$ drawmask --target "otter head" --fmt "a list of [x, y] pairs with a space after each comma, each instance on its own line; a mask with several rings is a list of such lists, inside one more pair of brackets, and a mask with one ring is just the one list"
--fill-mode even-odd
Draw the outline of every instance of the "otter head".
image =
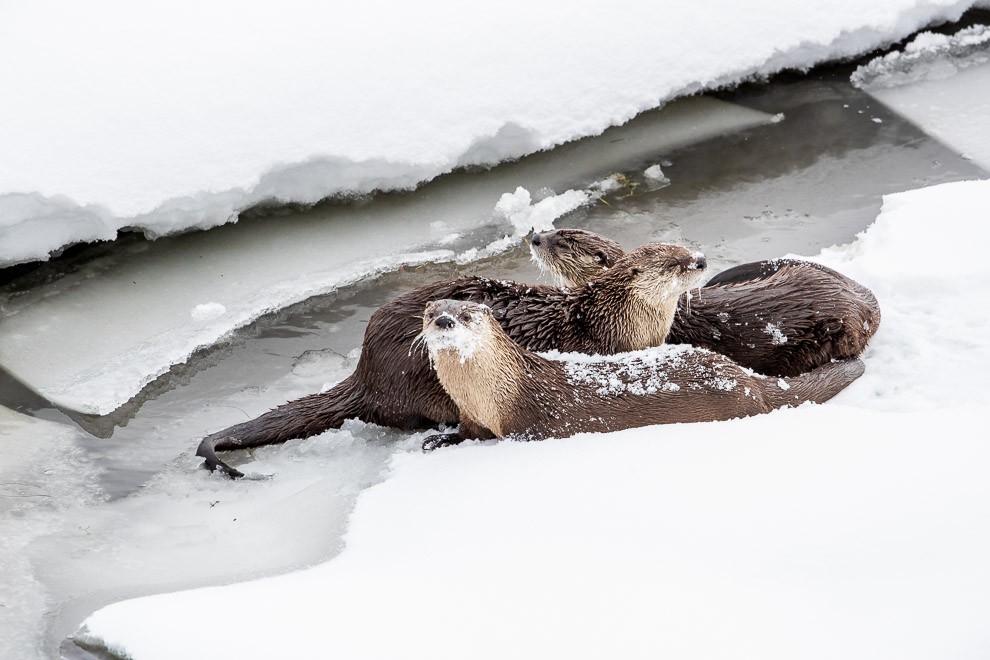
[[451, 300], [439, 300], [428, 303], [424, 311], [422, 336], [427, 346], [433, 367], [443, 387], [458, 406], [461, 415], [501, 436], [506, 412], [511, 410], [518, 395], [517, 381], [525, 371], [522, 365], [521, 350], [504, 332], [492, 316], [491, 311], [487, 306], [471, 302]]
[[681, 295], [693, 288], [700, 287], [707, 267], [707, 261], [702, 253], [693, 251], [681, 245], [665, 243], [651, 243], [633, 250], [617, 261], [611, 270], [627, 281], [632, 296], [647, 305], [657, 307], [675, 306]]
[[532, 258], [542, 271], [550, 273], [565, 286], [579, 286], [600, 275], [614, 264], [624, 253], [618, 243], [598, 234], [578, 229], [561, 229], [559, 230], [534, 234], [530, 242], [530, 249]]
[[486, 341], [490, 341], [493, 330], [491, 312], [487, 306], [464, 301], [448, 300], [438, 300], [427, 304], [423, 317], [423, 337], [432, 359], [436, 360], [442, 356], [455, 356], [462, 363], [473, 358], [479, 349]]
[[596, 299], [596, 304], [584, 310], [589, 319], [594, 314], [593, 326], [600, 344], [608, 347], [608, 352], [637, 350], [662, 344], [666, 338], [675, 317], [681, 295], [691, 289], [700, 286], [707, 265], [704, 256], [680, 245], [655, 243], [642, 246], [628, 253], [620, 259], [605, 273], [585, 285], [582, 294]]

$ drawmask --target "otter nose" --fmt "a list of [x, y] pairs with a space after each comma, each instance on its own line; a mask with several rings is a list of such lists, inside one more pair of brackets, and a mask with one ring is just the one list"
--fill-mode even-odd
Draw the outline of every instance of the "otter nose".
[[536, 246], [540, 246], [542, 241], [542, 238], [540, 233], [534, 233], [534, 234], [531, 240], [531, 244]]
[[435, 321], [435, 325], [443, 329], [449, 329], [455, 325], [455, 321], [449, 315], [443, 315], [438, 317]]
[[697, 255], [695, 262], [695, 268], [699, 270], [704, 270], [707, 266], [707, 262], [706, 258], [702, 255]]

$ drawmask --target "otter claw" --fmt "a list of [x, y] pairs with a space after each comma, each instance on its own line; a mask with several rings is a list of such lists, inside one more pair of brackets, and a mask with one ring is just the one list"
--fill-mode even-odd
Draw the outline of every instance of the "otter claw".
[[203, 466], [211, 472], [218, 472], [232, 479], [236, 479], [244, 477], [244, 473], [232, 467], [221, 461], [208, 460], [203, 461]]
[[442, 447], [451, 446], [459, 444], [465, 440], [460, 434], [437, 434], [428, 437], [422, 442], [422, 451], [432, 451]]

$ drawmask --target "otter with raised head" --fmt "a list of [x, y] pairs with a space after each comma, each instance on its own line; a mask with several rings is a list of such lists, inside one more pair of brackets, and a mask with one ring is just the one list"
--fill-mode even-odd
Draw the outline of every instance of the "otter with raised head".
[[[444, 300], [428, 303], [423, 318], [423, 338], [441, 384], [459, 408], [463, 426], [469, 422], [472, 437], [513, 437], [532, 439], [569, 436], [582, 432], [605, 432], [657, 424], [722, 420], [764, 413], [783, 406], [827, 401], [861, 375], [865, 367], [860, 359], [831, 363], [795, 378], [770, 378], [753, 373], [727, 358], [702, 348], [668, 345], [616, 356], [561, 355], [550, 360], [523, 348], [509, 338], [486, 306], [464, 301]], [[465, 440], [464, 434], [443, 434], [429, 437], [423, 448], [433, 448]]]
[[[777, 259], [740, 265], [715, 275], [694, 296], [681, 298], [677, 315], [666, 340], [670, 344], [682, 343], [712, 349], [764, 375], [795, 376], [834, 360], [843, 360], [860, 355], [879, 326], [881, 316], [878, 302], [870, 290], [834, 270], [816, 263], [792, 259]], [[620, 246], [608, 238], [583, 230], [563, 229], [534, 235], [531, 241], [531, 254], [539, 266], [568, 285], [577, 286], [602, 275], [624, 254]]]
[[661, 345], [670, 327], [681, 295], [701, 282], [707, 265], [704, 256], [674, 244], [647, 244], [625, 255], [597, 280], [571, 290], [472, 277], [426, 285], [389, 301], [372, 315], [366, 328], [361, 356], [354, 373], [326, 392], [293, 400], [254, 419], [211, 434], [200, 443], [197, 453], [210, 470], [219, 469], [233, 478], [242, 474], [218, 459], [216, 452], [278, 443], [295, 438], [311, 436], [339, 426], [348, 418], [408, 430], [458, 424], [458, 409], [438, 381], [423, 347], [412, 344], [422, 330], [421, 318], [424, 306], [433, 300], [448, 299], [468, 300], [486, 304], [509, 337], [530, 350], [553, 350], [611, 354]]

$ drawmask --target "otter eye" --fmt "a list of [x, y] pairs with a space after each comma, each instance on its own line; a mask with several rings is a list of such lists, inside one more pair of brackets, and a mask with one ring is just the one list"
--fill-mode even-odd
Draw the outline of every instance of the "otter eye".
[[464, 312], [459, 315], [459, 320], [464, 323], [469, 323], [472, 319], [471, 314], [467, 312]]
[[604, 264], [606, 261], [606, 257], [604, 253], [600, 251], [595, 254], [595, 260], [600, 264]]

